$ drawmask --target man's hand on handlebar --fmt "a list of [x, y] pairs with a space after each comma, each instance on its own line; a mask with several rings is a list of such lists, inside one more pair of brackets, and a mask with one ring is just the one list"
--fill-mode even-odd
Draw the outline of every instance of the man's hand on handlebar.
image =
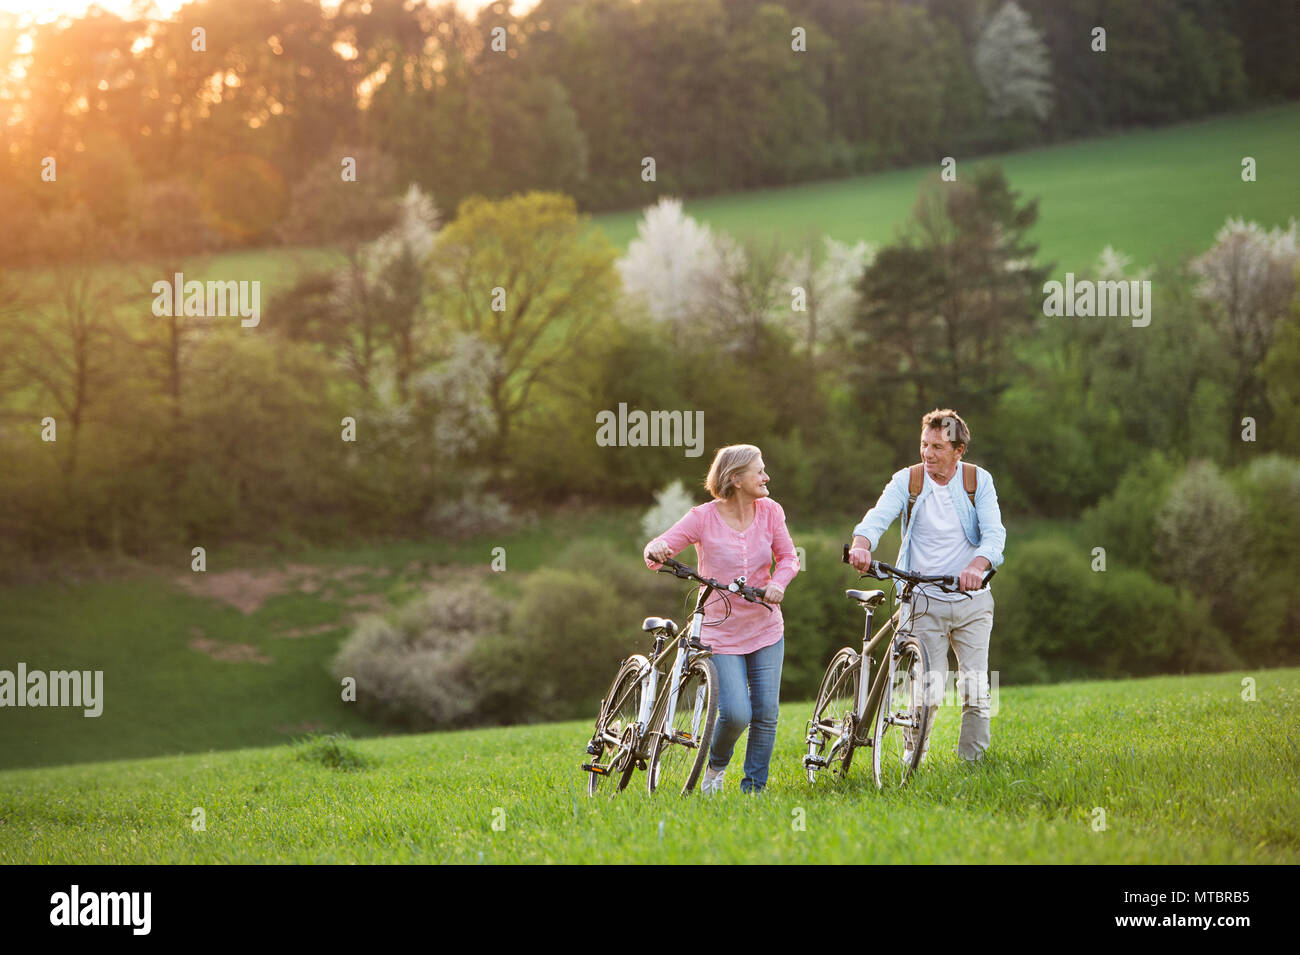
[[855, 536], [848, 554], [848, 563], [861, 573], [868, 573], [872, 559], [869, 541], [859, 536]]
[[963, 591], [973, 591], [980, 590], [984, 585], [986, 573], [991, 565], [984, 557], [976, 557], [961, 571], [958, 581], [959, 588]]

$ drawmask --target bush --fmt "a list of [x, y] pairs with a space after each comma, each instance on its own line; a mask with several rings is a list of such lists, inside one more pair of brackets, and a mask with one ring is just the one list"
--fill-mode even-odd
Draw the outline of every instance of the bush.
[[1300, 462], [1274, 455], [1255, 460], [1232, 478], [1244, 507], [1244, 523], [1248, 544], [1245, 570], [1230, 591], [1234, 601], [1233, 616], [1237, 626], [1234, 643], [1249, 662], [1277, 667], [1300, 661], [1300, 649], [1293, 638], [1300, 632], [1300, 595], [1293, 578], [1300, 565]]
[[1227, 567], [1229, 576], [1217, 590], [1212, 602], [1219, 611], [1226, 613], [1233, 598], [1232, 586], [1237, 583], [1238, 570], [1248, 550], [1245, 506], [1236, 491], [1212, 462], [1194, 461], [1171, 485], [1168, 497], [1155, 518], [1155, 551], [1160, 576], [1167, 581], [1194, 584]]
[[474, 723], [481, 707], [478, 692], [471, 679], [470, 660], [478, 644], [500, 630], [506, 614], [499, 598], [481, 584], [465, 583], [430, 591], [387, 616], [364, 617], [336, 655], [332, 668], [335, 678], [353, 677], [356, 681], [358, 706], [368, 714], [414, 728], [443, 728]]
[[1008, 683], [1222, 669], [1241, 663], [1223, 634], [1212, 626], [1203, 603], [1137, 570], [1111, 567], [1104, 571], [1092, 571], [1089, 551], [1062, 540], [1049, 539], [1029, 542], [1017, 551], [1015, 566], [998, 578], [994, 631], [990, 649], [990, 666]]
[[1156, 560], [1152, 544], [1156, 530], [1156, 518], [1168, 495], [1169, 489], [1178, 473], [1178, 464], [1160, 451], [1154, 451], [1126, 471], [1110, 495], [1084, 513], [1082, 520], [1090, 546], [1104, 546], [1108, 560], [1151, 572], [1155, 572]]
[[[683, 622], [673, 609], [680, 605], [681, 591], [669, 577], [650, 574], [641, 561], [639, 544], [631, 544], [624, 551], [604, 542], [579, 542], [557, 557], [555, 564], [528, 575], [505, 631], [476, 645], [471, 662], [474, 683], [482, 699], [482, 716], [494, 722], [511, 723], [588, 717], [592, 718], [621, 660], [632, 653], [647, 651], [650, 642], [639, 626], [646, 616], [669, 616]], [[599, 568], [599, 573], [575, 569], [569, 567]]]
[[666, 532], [696, 504], [680, 480], [675, 480], [655, 494], [655, 505], [642, 516], [641, 523], [642, 535], [647, 542]]
[[370, 766], [370, 761], [354, 747], [348, 734], [311, 734], [294, 742], [294, 753], [298, 760], [317, 763], [326, 767], [346, 771], [362, 770]]

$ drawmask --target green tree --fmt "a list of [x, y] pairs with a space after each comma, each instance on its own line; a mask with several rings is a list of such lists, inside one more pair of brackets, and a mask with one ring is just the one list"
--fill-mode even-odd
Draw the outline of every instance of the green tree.
[[[857, 316], [852, 385], [862, 403], [885, 392], [895, 407], [920, 409], [941, 405], [959, 408], [968, 419], [988, 412], [1013, 378], [1017, 365], [1012, 345], [1034, 329], [1041, 312], [1041, 286], [1049, 270], [1031, 265], [1037, 246], [1025, 238], [1037, 218], [1037, 200], [1021, 204], [998, 167], [980, 167], [965, 182], [932, 182], [923, 187], [910, 226], [898, 243], [881, 250], [860, 283], [861, 303]], [[899, 450], [915, 448], [915, 415], [896, 415], [893, 436]]]
[[557, 194], [536, 192], [495, 201], [474, 197], [461, 202], [456, 220], [438, 235], [429, 261], [430, 301], [436, 319], [449, 331], [472, 334], [489, 344], [497, 357], [488, 391], [496, 430], [489, 454], [497, 477], [503, 476], [511, 459], [509, 452], [513, 428], [538, 392], [557, 387], [572, 367], [573, 355], [605, 326], [618, 291], [614, 249], [600, 231], [586, 231], [571, 198]]

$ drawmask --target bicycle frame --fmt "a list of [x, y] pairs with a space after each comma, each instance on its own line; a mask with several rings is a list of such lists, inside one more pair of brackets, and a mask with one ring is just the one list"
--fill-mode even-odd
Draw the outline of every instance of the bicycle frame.
[[[862, 650], [858, 656], [858, 689], [853, 708], [853, 746], [875, 746], [875, 740], [871, 733], [871, 726], [885, 693], [885, 684], [889, 679], [889, 660], [885, 658], [873, 681], [871, 675], [871, 656], [887, 637], [897, 637], [902, 618], [902, 609], [914, 602], [910, 586], [898, 596], [898, 608], [872, 635], [871, 620], [874, 608], [866, 607], [866, 620], [862, 630]], [[830, 762], [849, 739], [842, 730], [827, 752], [826, 761]], [[809, 725], [809, 742], [813, 742], [813, 733], [819, 731], [828, 734], [833, 731], [823, 722]]]
[[[699, 644], [704, 621], [704, 604], [716, 588], [702, 584], [688, 628], [668, 641], [662, 630], [657, 634], [654, 645], [638, 677], [637, 684], [642, 687], [641, 703], [636, 722], [638, 746], [630, 758], [642, 760], [649, 756], [655, 736], [661, 733], [676, 710], [681, 683], [690, 665], [694, 660], [711, 655], [712, 650]], [[660, 664], [675, 650], [669, 689], [666, 694], [659, 694]], [[699, 739], [698, 713], [696, 714], [691, 731], [692, 739]], [[608, 738], [607, 734], [605, 741], [617, 747], [621, 745], [621, 739]], [[610, 765], [626, 754], [616, 751]]]
[[[872, 654], [889, 633], [896, 635], [902, 612], [902, 602], [900, 606], [875, 634], [871, 634], [873, 612], [871, 608], [866, 609], [862, 649], [858, 658], [859, 676], [854, 708], [855, 740], [866, 745], [873, 745], [868, 729], [883, 696], [889, 668], [887, 661], [876, 674], [874, 684], [871, 679]], [[844, 741], [842, 736], [831, 748], [825, 759], [830, 760]], [[826, 727], [819, 724], [816, 728], [828, 731]]]
[[[656, 641], [656, 646], [647, 665], [649, 670], [642, 682], [649, 681], [647, 691], [643, 693], [641, 711], [638, 720], [643, 739], [647, 742], [646, 751], [650, 740], [662, 727], [668, 725], [669, 716], [675, 713], [681, 684], [692, 660], [712, 654], [708, 648], [699, 648], [704, 619], [704, 604], [715, 589], [702, 584], [688, 628], [674, 637], [671, 643], [660, 651], [660, 645], [664, 638], [661, 632]], [[675, 646], [676, 654], [672, 666], [669, 690], [665, 696], [658, 698], [657, 687], [659, 674], [658, 665]], [[698, 713], [692, 726], [692, 738], [698, 738]]]

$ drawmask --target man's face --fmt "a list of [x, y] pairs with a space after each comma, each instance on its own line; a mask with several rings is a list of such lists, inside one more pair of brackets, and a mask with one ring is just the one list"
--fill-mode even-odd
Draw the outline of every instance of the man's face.
[[922, 432], [920, 448], [921, 457], [927, 471], [933, 479], [945, 481], [955, 474], [962, 452], [955, 447], [952, 442], [947, 440], [942, 429], [937, 427]]

